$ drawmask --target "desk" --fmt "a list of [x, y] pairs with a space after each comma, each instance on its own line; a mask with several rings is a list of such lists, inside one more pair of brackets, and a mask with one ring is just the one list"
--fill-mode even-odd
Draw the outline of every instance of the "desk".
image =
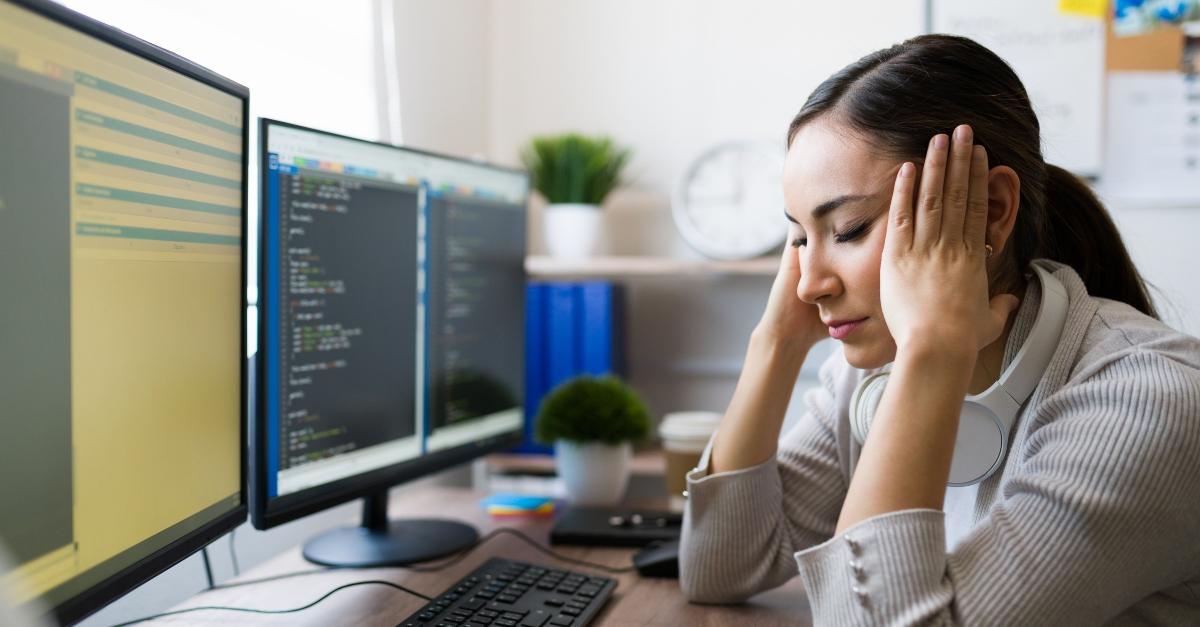
[[[802, 585], [797, 577], [783, 587], [759, 595], [743, 606], [703, 606], [686, 603], [675, 579], [644, 579], [632, 572], [614, 576], [619, 580], [614, 594], [592, 625], [600, 627], [661, 626], [709, 626], [734, 625], [741, 627], [812, 624]], [[381, 568], [354, 570], [327, 570], [322, 573], [199, 594], [173, 609], [209, 605], [277, 609], [303, 606], [340, 585], [360, 580], [379, 579], [395, 582], [433, 597], [493, 556], [586, 571], [585, 567], [559, 562], [537, 551], [518, 538], [505, 534], [490, 539], [462, 561], [440, 572], [418, 573], [399, 568]], [[390, 587], [367, 585], [342, 590], [312, 608], [293, 614], [271, 615], [221, 611], [203, 611], [159, 619], [158, 624], [382, 626], [392, 627], [426, 602]], [[477, 526], [482, 535], [501, 525], [516, 528], [543, 542], [547, 541], [552, 522], [545, 519], [493, 520], [478, 504], [484, 493], [462, 488], [426, 487], [390, 497], [392, 517], [424, 515], [463, 519]], [[319, 568], [304, 560], [298, 546], [241, 575], [232, 582]], [[558, 546], [553, 549], [569, 556], [615, 567], [629, 565], [632, 549]]]

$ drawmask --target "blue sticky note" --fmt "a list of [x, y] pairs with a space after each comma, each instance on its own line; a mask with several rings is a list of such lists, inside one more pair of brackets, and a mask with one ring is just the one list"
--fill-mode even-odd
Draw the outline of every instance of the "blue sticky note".
[[534, 510], [548, 502], [553, 501], [550, 497], [533, 496], [529, 495], [500, 493], [491, 495], [481, 500], [480, 504], [484, 507], [495, 506], [500, 506], [518, 509]]

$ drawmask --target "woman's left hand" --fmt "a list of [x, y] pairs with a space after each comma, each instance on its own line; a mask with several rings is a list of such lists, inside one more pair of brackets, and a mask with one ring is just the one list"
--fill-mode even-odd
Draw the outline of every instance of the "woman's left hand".
[[931, 140], [920, 181], [919, 196], [914, 203], [916, 165], [906, 162], [898, 174], [889, 212], [880, 276], [881, 304], [885, 320], [900, 353], [912, 350], [947, 352], [973, 360], [980, 350], [1001, 336], [1009, 314], [1020, 304], [1016, 295], [1002, 294], [990, 299], [985, 261], [985, 236], [988, 207], [988, 161], [984, 147], [973, 145], [973, 131], [967, 124], [956, 127], [953, 139], [941, 134]]

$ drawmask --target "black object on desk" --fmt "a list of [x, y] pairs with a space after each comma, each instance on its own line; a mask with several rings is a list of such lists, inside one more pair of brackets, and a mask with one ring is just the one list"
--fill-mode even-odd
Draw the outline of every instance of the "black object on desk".
[[663, 542], [656, 542], [636, 553], [632, 558], [633, 563], [639, 574], [644, 577], [669, 578], [679, 578], [678, 559], [680, 544], [678, 540]]
[[460, 627], [579, 627], [590, 623], [612, 594], [617, 584], [616, 580], [577, 572], [540, 566], [501, 558], [493, 558], [451, 586], [423, 608], [400, 622], [398, 627], [432, 627], [444, 624]]
[[682, 522], [682, 514], [663, 511], [633, 510], [626, 508], [597, 508], [578, 507], [567, 509], [555, 523], [550, 535], [551, 544], [573, 544], [595, 546], [643, 547], [655, 541], [670, 541], [679, 539]]

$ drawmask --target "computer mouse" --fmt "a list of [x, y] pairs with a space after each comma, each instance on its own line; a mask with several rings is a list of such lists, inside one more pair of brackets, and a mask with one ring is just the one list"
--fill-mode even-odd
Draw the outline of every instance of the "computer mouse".
[[632, 560], [635, 567], [639, 574], [644, 577], [669, 578], [678, 578], [679, 574], [678, 564], [679, 540], [655, 542], [634, 554]]

